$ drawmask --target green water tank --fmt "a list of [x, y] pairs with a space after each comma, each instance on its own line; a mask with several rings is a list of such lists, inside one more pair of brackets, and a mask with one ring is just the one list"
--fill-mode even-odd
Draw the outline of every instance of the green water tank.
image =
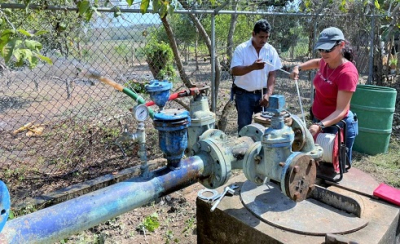
[[355, 93], [353, 94], [351, 102], [351, 111], [357, 114], [359, 129], [359, 134], [356, 138], [354, 143], [353, 150], [359, 152], [374, 155], [387, 152], [390, 140], [392, 129], [392, 125], [395, 108], [397, 92], [395, 89], [387, 87], [370, 85], [358, 85]]

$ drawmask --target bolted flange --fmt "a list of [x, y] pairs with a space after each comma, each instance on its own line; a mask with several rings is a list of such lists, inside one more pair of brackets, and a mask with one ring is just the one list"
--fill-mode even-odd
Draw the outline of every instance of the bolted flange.
[[284, 194], [294, 201], [299, 202], [305, 200], [311, 193], [314, 187], [316, 176], [316, 165], [314, 160], [309, 156], [305, 154], [296, 152], [291, 155], [287, 160], [282, 171], [281, 180], [281, 189]]

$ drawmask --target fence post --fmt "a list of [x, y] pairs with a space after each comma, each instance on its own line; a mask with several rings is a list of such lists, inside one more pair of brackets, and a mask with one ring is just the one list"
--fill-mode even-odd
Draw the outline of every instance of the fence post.
[[374, 37], [375, 19], [375, 8], [373, 7], [372, 17], [371, 22], [370, 43], [370, 47], [369, 64], [369, 72], [368, 76], [367, 83], [371, 85], [373, 80], [373, 72], [374, 54]]
[[211, 111], [214, 112], [216, 111], [216, 97], [217, 93], [216, 89], [215, 68], [216, 63], [215, 62], [216, 55], [215, 50], [215, 13], [211, 14], [211, 79], [212, 83], [211, 90], [211, 99], [212, 97], [211, 106]]

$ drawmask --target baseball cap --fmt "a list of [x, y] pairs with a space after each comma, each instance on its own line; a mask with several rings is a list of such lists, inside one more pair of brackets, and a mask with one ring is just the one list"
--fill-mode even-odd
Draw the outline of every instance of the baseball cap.
[[345, 40], [344, 37], [344, 36], [341, 30], [335, 27], [331, 27], [324, 29], [320, 34], [316, 45], [314, 49], [321, 49], [328, 50], [332, 48], [338, 42], [336, 41]]

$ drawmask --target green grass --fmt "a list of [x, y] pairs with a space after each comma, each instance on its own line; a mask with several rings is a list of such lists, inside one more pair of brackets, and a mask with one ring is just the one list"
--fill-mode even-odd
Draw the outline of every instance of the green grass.
[[388, 152], [372, 156], [370, 155], [354, 152], [353, 157], [353, 166], [363, 171], [371, 174], [377, 181], [381, 183], [385, 183], [398, 188], [400, 187], [400, 144], [398, 140], [392, 139], [389, 145]]

